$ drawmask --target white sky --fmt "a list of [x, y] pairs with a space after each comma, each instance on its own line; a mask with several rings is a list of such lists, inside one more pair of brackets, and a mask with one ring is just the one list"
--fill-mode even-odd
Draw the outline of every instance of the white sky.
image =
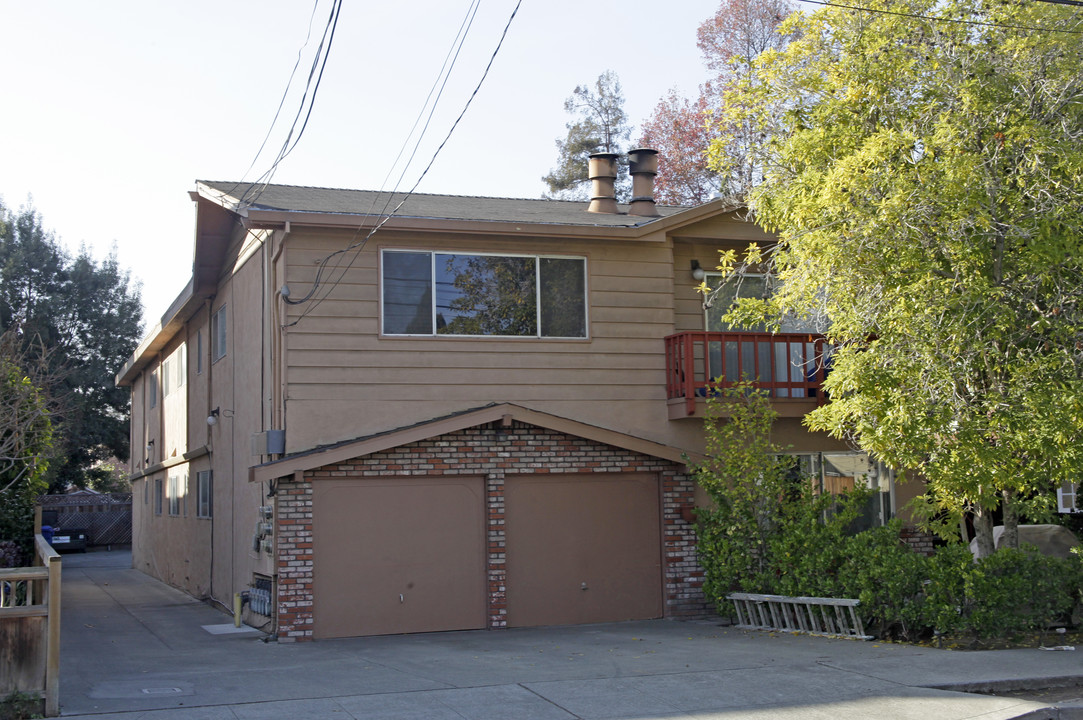
[[[236, 180], [244, 175], [269, 128], [300, 50], [303, 56], [293, 88], [302, 89], [331, 1], [320, 0], [312, 24], [313, 38], [303, 52], [313, 0], [188, 0], [184, 2], [59, 0], [22, 2], [0, 0], [0, 63], [4, 76], [0, 131], [0, 196], [11, 210], [24, 205], [30, 194], [45, 223], [73, 252], [85, 242], [100, 259], [116, 241], [120, 263], [142, 282], [147, 325], [155, 323], [191, 276], [194, 208], [188, 196], [197, 179]], [[418, 192], [539, 198], [545, 187], [540, 178], [556, 164], [555, 140], [565, 133], [564, 102], [576, 85], [590, 83], [610, 68], [620, 76], [630, 120], [638, 127], [670, 87], [690, 96], [708, 76], [695, 45], [696, 27], [718, 8], [718, 0], [525, 0], [483, 87]], [[277, 169], [275, 183], [368, 189], [394, 186], [384, 183], [465, 17], [470, 0], [346, 0], [312, 117], [298, 147]], [[412, 186], [477, 84], [516, 0], [484, 0], [423, 142], [400, 187]], [[268, 147], [277, 150], [299, 104], [299, 93], [289, 97]], [[246, 180], [267, 170], [274, 154], [266, 151]]]

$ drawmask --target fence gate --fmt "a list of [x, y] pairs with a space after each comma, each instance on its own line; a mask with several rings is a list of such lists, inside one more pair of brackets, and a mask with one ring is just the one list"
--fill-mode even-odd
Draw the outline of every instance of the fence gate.
[[61, 530], [86, 530], [88, 534], [88, 544], [97, 546], [130, 544], [132, 540], [132, 495], [128, 493], [103, 494], [90, 491], [80, 491], [72, 494], [42, 496], [40, 502], [44, 516], [48, 517], [48, 513], [55, 513], [55, 528]]

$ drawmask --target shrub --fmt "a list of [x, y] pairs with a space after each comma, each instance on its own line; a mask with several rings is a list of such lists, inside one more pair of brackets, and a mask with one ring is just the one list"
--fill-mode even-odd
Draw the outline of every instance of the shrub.
[[[694, 469], [696, 479], [712, 497], [716, 507], [699, 511], [699, 554], [705, 573], [704, 591], [720, 612], [733, 611], [725, 596], [735, 591], [796, 596], [859, 598], [866, 631], [881, 637], [916, 640], [935, 632], [981, 640], [1048, 628], [1055, 623], [1066, 623], [1083, 594], [1083, 557], [1077, 554], [1066, 560], [1039, 555], [1035, 550], [1001, 550], [977, 562], [963, 543], [941, 546], [931, 558], [913, 551], [900, 537], [900, 522], [858, 533], [849, 530], [869, 496], [863, 489], [837, 496], [819, 494], [768, 438], [774, 417], [768, 397], [744, 385], [724, 392], [722, 400], [709, 399], [705, 428], [709, 460]], [[729, 419], [720, 418], [724, 406]]]

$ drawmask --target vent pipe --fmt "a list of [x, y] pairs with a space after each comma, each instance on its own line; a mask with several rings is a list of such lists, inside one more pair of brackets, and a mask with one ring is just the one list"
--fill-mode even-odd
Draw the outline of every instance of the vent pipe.
[[658, 171], [658, 151], [650, 148], [639, 148], [629, 151], [629, 171], [632, 178], [632, 199], [628, 211], [629, 215], [655, 217], [660, 216], [654, 200], [654, 180]]
[[614, 153], [601, 152], [591, 154], [589, 158], [588, 175], [592, 185], [592, 196], [587, 212], [614, 214], [618, 213], [615, 191], [615, 182], [617, 174], [617, 162], [618, 154]]

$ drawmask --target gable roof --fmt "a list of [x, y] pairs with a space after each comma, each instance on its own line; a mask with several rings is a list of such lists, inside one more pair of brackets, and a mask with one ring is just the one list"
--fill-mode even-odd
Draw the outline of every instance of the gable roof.
[[685, 206], [658, 206], [659, 217], [627, 215], [627, 206], [620, 206], [620, 213], [592, 213], [586, 211], [587, 201], [579, 201], [398, 193], [281, 185], [255, 186], [249, 183], [199, 181], [196, 186], [201, 195], [242, 216], [249, 217], [285, 212], [292, 213], [351, 216], [355, 218], [380, 217], [394, 210], [396, 218], [411, 219], [548, 224], [569, 226], [631, 228], [643, 226], [687, 210]]
[[702, 455], [630, 435], [509, 403], [498, 403], [423, 422], [410, 426], [309, 450], [250, 468], [249, 481], [254, 482], [265, 482], [288, 476], [302, 474], [306, 471], [458, 431], [497, 421], [507, 422], [515, 421], [610, 445], [627, 450], [680, 463], [703, 460]]

